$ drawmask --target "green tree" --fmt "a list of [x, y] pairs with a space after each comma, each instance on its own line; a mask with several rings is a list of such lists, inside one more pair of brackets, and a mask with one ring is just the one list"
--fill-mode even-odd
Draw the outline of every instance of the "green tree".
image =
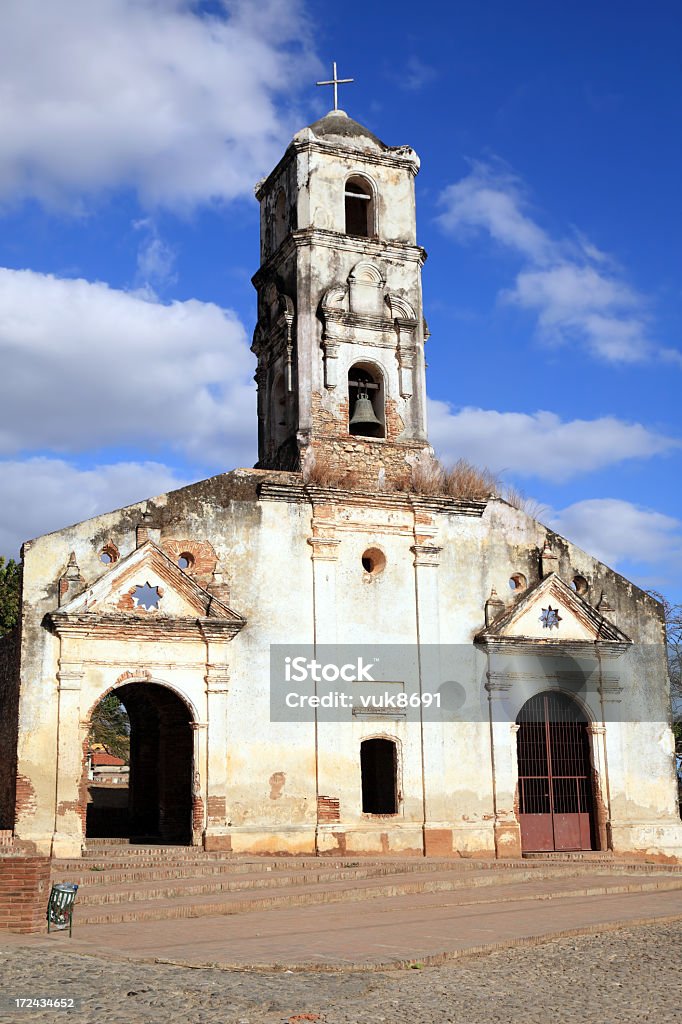
[[0, 636], [10, 631], [18, 621], [19, 616], [21, 581], [21, 564], [15, 562], [12, 558], [7, 561], [0, 555]]
[[129, 764], [130, 750], [130, 725], [128, 716], [124, 706], [112, 692], [104, 697], [96, 707], [91, 719], [90, 742], [101, 744], [111, 754], [121, 758]]

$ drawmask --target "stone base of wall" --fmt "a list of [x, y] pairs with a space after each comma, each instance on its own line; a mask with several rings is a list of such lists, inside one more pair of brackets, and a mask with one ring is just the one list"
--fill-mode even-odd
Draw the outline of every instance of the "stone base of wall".
[[233, 848], [232, 843], [232, 835], [225, 833], [212, 833], [208, 831], [203, 834], [203, 848], [207, 851], [232, 852]]
[[46, 857], [25, 857], [8, 854], [0, 856], [0, 930], [6, 930], [22, 933], [37, 933], [46, 929], [46, 912], [50, 889], [50, 859]]
[[421, 825], [394, 825], [389, 819], [384, 822], [360, 826], [345, 826], [338, 824], [319, 825], [317, 840], [318, 854], [328, 856], [377, 856], [392, 855], [403, 856], [423, 856], [423, 830]]
[[[394, 856], [398, 857], [419, 856], [489, 859], [496, 857], [492, 828], [423, 827], [421, 823], [395, 823], [388, 819], [383, 822], [349, 825], [329, 821], [289, 831], [285, 830], [232, 829], [221, 835], [206, 833], [203, 846], [207, 850], [220, 850], [241, 854], [344, 857], [349, 856]], [[504, 856], [514, 856], [506, 852]]]
[[682, 863], [682, 821], [655, 823], [611, 823], [608, 829], [611, 847], [616, 857], [631, 860], [641, 860], [653, 863]]

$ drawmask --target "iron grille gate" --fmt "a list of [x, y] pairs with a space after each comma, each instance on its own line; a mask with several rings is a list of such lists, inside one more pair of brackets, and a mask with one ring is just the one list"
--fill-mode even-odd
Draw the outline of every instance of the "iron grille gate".
[[576, 703], [570, 698], [558, 693], [549, 692], [537, 695], [525, 703], [517, 719], [519, 726], [517, 741], [519, 780], [519, 811], [523, 851], [563, 851], [592, 849], [593, 829], [592, 825], [593, 807], [589, 740], [586, 721]]

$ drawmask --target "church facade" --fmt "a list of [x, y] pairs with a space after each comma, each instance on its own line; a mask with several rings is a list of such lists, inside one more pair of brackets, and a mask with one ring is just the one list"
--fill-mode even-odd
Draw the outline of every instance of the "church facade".
[[[337, 109], [296, 135], [272, 173], [256, 188], [261, 210], [261, 266], [254, 278], [259, 306], [253, 345], [256, 363], [259, 462], [254, 470], [239, 469], [57, 531], [24, 544], [21, 626], [0, 645], [0, 829], [12, 830], [19, 848], [59, 856], [80, 856], [90, 832], [87, 743], [93, 711], [105, 695], [115, 694], [128, 712], [132, 734], [128, 802], [116, 834], [240, 853], [429, 855], [509, 858], [532, 852], [604, 851], [661, 860], [682, 857], [661, 606], [655, 600], [606, 566], [493, 493], [452, 493], [416, 483], [434, 466], [427, 436], [421, 271], [426, 255], [417, 243], [414, 184], [420, 161], [410, 147], [389, 147]], [[360, 659], [341, 689], [350, 702], [325, 712], [322, 683], [289, 700], [286, 671], [298, 649], [303, 660]], [[385, 651], [387, 667], [375, 679], [359, 665], [364, 650], [376, 668]], [[97, 835], [107, 834], [107, 813], [101, 812]]]

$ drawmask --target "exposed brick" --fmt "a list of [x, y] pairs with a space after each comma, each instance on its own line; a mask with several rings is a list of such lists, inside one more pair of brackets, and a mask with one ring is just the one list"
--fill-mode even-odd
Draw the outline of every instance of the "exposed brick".
[[322, 822], [340, 821], [340, 802], [338, 798], [320, 795], [317, 800], [318, 814], [318, 820]]
[[181, 555], [190, 555], [190, 564], [185, 572], [194, 577], [199, 577], [202, 582], [207, 581], [212, 576], [217, 564], [217, 557], [215, 551], [210, 542], [187, 539], [164, 538], [162, 542], [163, 551], [176, 563]]
[[209, 819], [212, 818], [224, 818], [226, 815], [226, 801], [225, 797], [213, 796], [209, 796], [207, 803], [207, 811]]
[[16, 816], [17, 820], [32, 816], [35, 812], [36, 806], [36, 796], [31, 780], [22, 775], [17, 775], [16, 780]]
[[50, 888], [50, 858], [43, 857], [0, 856], [0, 929], [24, 933], [34, 933], [43, 931], [46, 927], [46, 911]]

